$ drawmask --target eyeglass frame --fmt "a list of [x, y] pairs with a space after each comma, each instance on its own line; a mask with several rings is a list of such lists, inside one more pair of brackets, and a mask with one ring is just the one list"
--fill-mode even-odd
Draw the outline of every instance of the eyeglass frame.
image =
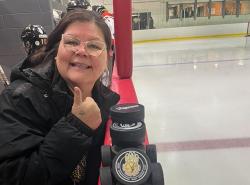
[[[75, 53], [76, 52], [80, 50], [76, 48], [82, 45], [80, 44], [83, 43], [84, 49], [87, 53], [88, 55], [96, 57], [100, 56], [105, 49], [107, 49], [106, 44], [104, 41], [97, 40], [83, 41], [82, 41], [78, 38], [70, 34], [66, 34], [62, 34], [62, 39], [64, 47], [71, 51]], [[104, 45], [103, 49], [102, 49], [97, 52], [97, 55], [95, 55], [91, 54], [88, 50], [87, 43], [91, 42], [94, 41], [95, 41], [103, 43]], [[67, 45], [64, 41], [65, 37], [64, 37], [65, 35], [68, 36], [70, 36], [75, 40], [79, 41], [79, 45], [75, 46], [68, 44]], [[72, 48], [69, 48], [70, 47]]]

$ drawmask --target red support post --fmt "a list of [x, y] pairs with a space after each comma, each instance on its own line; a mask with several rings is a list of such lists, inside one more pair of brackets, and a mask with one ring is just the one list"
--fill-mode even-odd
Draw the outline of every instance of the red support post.
[[113, 12], [114, 16], [115, 34], [115, 43], [116, 59], [117, 73], [120, 79], [122, 79], [131, 78], [132, 74], [133, 61], [132, 48], [132, 24], [131, 22], [132, 18], [131, 13], [132, 15], [132, 4], [131, 0], [113, 0]]

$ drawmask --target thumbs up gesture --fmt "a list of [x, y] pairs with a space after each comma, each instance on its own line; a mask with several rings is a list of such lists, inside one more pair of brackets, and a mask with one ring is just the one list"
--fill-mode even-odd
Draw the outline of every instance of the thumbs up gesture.
[[97, 104], [92, 97], [87, 97], [83, 100], [82, 96], [82, 92], [80, 88], [76, 87], [74, 87], [74, 101], [71, 112], [74, 115], [83, 122], [89, 127], [94, 130], [97, 128], [98, 128], [102, 121], [100, 110]]

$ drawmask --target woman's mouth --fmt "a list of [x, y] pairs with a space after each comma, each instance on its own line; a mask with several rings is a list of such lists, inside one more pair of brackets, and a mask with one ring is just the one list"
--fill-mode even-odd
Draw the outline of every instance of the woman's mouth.
[[70, 63], [70, 66], [75, 68], [82, 69], [87, 69], [91, 68], [91, 66], [81, 63]]

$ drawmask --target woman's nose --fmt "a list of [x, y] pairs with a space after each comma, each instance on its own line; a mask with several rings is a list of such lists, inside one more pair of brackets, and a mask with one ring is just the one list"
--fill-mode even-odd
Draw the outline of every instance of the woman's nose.
[[88, 56], [88, 53], [87, 52], [84, 44], [80, 44], [82, 45], [79, 45], [75, 53], [75, 54], [79, 55], [83, 55]]

